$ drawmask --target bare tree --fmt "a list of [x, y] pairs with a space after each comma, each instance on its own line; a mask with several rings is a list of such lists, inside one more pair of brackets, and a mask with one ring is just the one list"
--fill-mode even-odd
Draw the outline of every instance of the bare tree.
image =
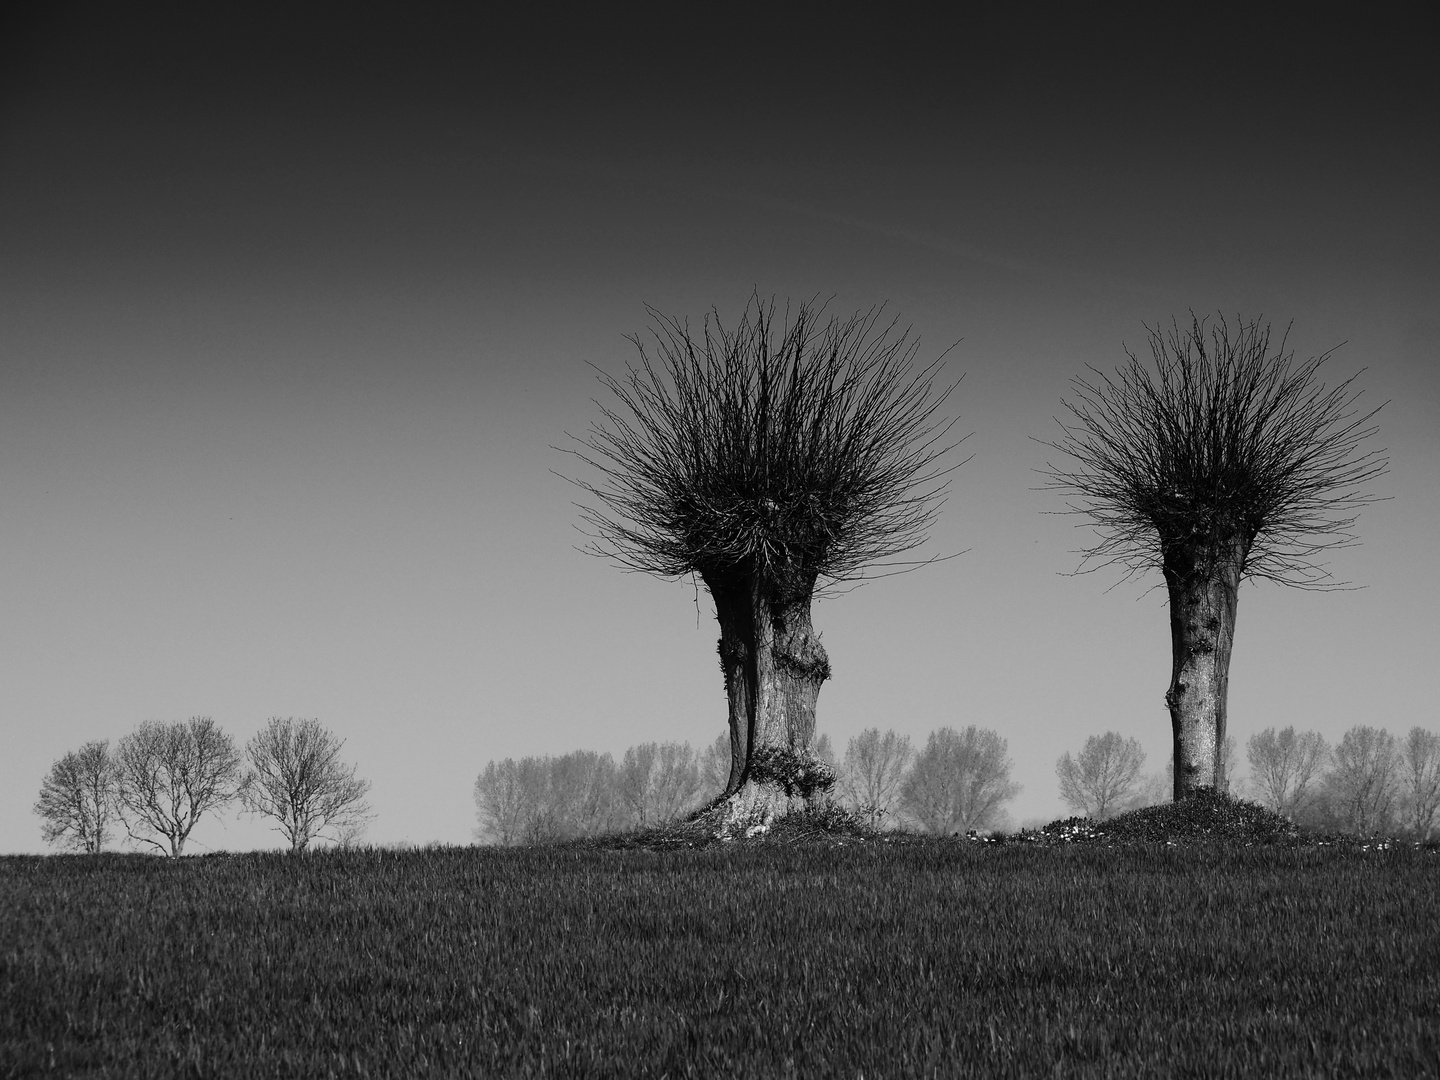
[[538, 835], [536, 839], [554, 839], [598, 835], [619, 830], [623, 821], [623, 811], [616, 789], [616, 765], [611, 754], [591, 751], [575, 751], [550, 760], [548, 816], [548, 835]]
[[1072, 469], [1048, 468], [1050, 487], [1070, 497], [1070, 511], [1083, 516], [1100, 534], [1081, 568], [1117, 565], [1129, 576], [1158, 568], [1168, 589], [1172, 646], [1172, 676], [1166, 696], [1174, 738], [1176, 800], [1201, 787], [1223, 787], [1222, 765], [1229, 669], [1239, 585], [1245, 578], [1262, 578], [1297, 587], [1337, 587], [1316, 558], [1329, 549], [1354, 542], [1350, 529], [1370, 497], [1361, 488], [1386, 470], [1383, 451], [1361, 452], [1377, 410], [1360, 413], [1353, 376], [1331, 389], [1318, 381], [1318, 370], [1330, 352], [1296, 366], [1283, 338], [1273, 350], [1269, 325], [1240, 321], [1233, 330], [1222, 317], [1209, 327], [1193, 314], [1190, 327], [1148, 328], [1154, 371], [1132, 354], [1113, 378], [1097, 371], [1095, 380], [1077, 379], [1063, 438], [1049, 445], [1075, 459]]
[[699, 763], [702, 777], [703, 791], [714, 794], [723, 793], [730, 775], [732, 755], [731, 750], [731, 734], [727, 731], [720, 735], [700, 753]]
[[674, 820], [695, 807], [701, 796], [703, 785], [698, 754], [689, 744], [665, 743], [660, 745], [655, 776], [655, 804], [656, 820], [663, 821]]
[[1423, 841], [1429, 839], [1440, 813], [1440, 735], [1417, 726], [1412, 729], [1399, 747], [1399, 775], [1404, 823], [1415, 839]]
[[527, 841], [533, 834], [547, 796], [548, 768], [543, 758], [527, 757], [518, 761], [508, 758], [500, 762], [490, 761], [477, 778], [474, 787], [478, 818], [477, 838], [502, 845], [516, 845]]
[[642, 828], [675, 819], [693, 806], [702, 786], [701, 770], [696, 752], [687, 744], [649, 742], [629, 748], [620, 763], [617, 776], [617, 790], [631, 823]]
[[1250, 783], [1261, 803], [1277, 813], [1293, 819], [1300, 815], [1317, 792], [1314, 785], [1329, 758], [1329, 746], [1318, 732], [1297, 732], [1292, 725], [1278, 732], [1273, 726], [1251, 736], [1247, 743], [1247, 756], [1250, 767]]
[[654, 804], [655, 759], [659, 756], [659, 742], [651, 742], [629, 747], [618, 765], [617, 782], [617, 793], [633, 824], [642, 828], [656, 823]]
[[1325, 779], [1325, 791], [1328, 798], [1330, 812], [1346, 830], [1362, 835], [1382, 834], [1391, 826], [1398, 787], [1399, 754], [1393, 736], [1386, 730], [1358, 724], [1346, 732], [1333, 751], [1331, 768]]
[[529, 757], [489, 763], [473, 785], [478, 817], [477, 837], [501, 844], [538, 844], [614, 831], [622, 827], [625, 819], [623, 803], [618, 790], [616, 765], [611, 755], [587, 751], [578, 751], [557, 757]]
[[828, 733], [820, 733], [813, 740], [811, 749], [815, 757], [833, 768], [838, 764], [832, 741]]
[[294, 852], [304, 851], [312, 840], [321, 838], [339, 842], [342, 831], [365, 822], [371, 814], [365, 798], [371, 784], [356, 777], [356, 766], [345, 767], [339, 759], [344, 742], [314, 719], [274, 718], [245, 745], [250, 766], [240, 795], [249, 812], [273, 818]]
[[892, 814], [899, 801], [901, 789], [914, 752], [910, 739], [891, 730], [881, 733], [878, 728], [867, 728], [848, 742], [843, 764], [839, 772], [839, 787], [843, 800], [873, 827], [878, 827], [885, 816]]
[[[1219, 790], [1228, 792], [1237, 784], [1236, 765], [1238, 759], [1236, 742], [1234, 736], [1227, 733], [1220, 743], [1219, 772]], [[1169, 767], [1173, 774], [1173, 758]]]
[[1127, 811], [1171, 802], [1173, 798], [1173, 763], [1167, 763], [1166, 769], [1148, 773], [1138, 778], [1134, 794], [1123, 808]]
[[54, 764], [43, 782], [34, 812], [41, 817], [42, 838], [47, 842], [87, 853], [98, 853], [105, 843], [114, 810], [116, 787], [115, 762], [109, 751], [109, 741], [95, 741], [86, 744], [78, 751], [68, 752]]
[[361, 842], [368, 828], [369, 818], [362, 818], [348, 821], [337, 827], [335, 841], [338, 847], [343, 850], [351, 850], [361, 846]]
[[989, 828], [1000, 824], [1004, 804], [1020, 793], [1021, 786], [1012, 782], [1007, 742], [995, 732], [970, 726], [960, 733], [948, 727], [932, 732], [901, 787], [900, 804], [905, 813], [927, 831], [944, 834]]
[[699, 575], [715, 603], [731, 736], [727, 814], [766, 817], [833, 783], [833, 772], [813, 754], [816, 697], [831, 668], [811, 619], [812, 598], [828, 584], [858, 579], [922, 544], [948, 484], [947, 437], [954, 421], [942, 421], [938, 411], [953, 387], [934, 390], [941, 360], [915, 370], [916, 346], [873, 312], [822, 323], [823, 310], [803, 304], [780, 320], [757, 296], [732, 332], [708, 315], [699, 336], [685, 322], [650, 311], [654, 322], [649, 343], [635, 337], [640, 359], [623, 378], [600, 377], [617, 401], [572, 452], [600, 475], [597, 482], [575, 481], [595, 499], [581, 511], [594, 534], [591, 549], [629, 569], [670, 577]]
[[131, 838], [173, 857], [180, 856], [195, 825], [206, 813], [217, 812], [238, 796], [242, 781], [242, 763], [233, 741], [208, 717], [195, 717], [172, 725], [148, 720], [120, 741], [116, 751], [118, 812]]
[[1077, 758], [1066, 752], [1057, 762], [1056, 768], [1062, 799], [1071, 807], [1092, 818], [1105, 821], [1135, 798], [1137, 782], [1147, 756], [1138, 740], [1124, 737], [1114, 731], [1087, 738]]

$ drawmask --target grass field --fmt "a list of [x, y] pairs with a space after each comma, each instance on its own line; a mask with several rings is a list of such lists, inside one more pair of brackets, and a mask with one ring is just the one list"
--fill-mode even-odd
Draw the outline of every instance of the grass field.
[[671, 851], [585, 847], [336, 852], [296, 858], [270, 853], [169, 860], [133, 855], [0, 858], [0, 1072], [5, 1075], [208, 1076], [1202, 1076], [1440, 1076], [1440, 855], [1433, 849], [1294, 846], [1033, 845], [954, 839], [840, 839], [789, 845], [774, 838]]

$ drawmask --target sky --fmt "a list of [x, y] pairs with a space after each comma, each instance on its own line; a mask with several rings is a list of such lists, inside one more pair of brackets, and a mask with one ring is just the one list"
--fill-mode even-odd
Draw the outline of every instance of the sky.
[[[1323, 373], [1359, 378], [1392, 464], [1358, 526], [1362, 545], [1332, 554], [1331, 572], [1364, 588], [1319, 594], [1260, 584], [1242, 587], [1230, 683], [1230, 730], [1240, 744], [1266, 726], [1320, 730], [1332, 743], [1354, 724], [1440, 730], [1427, 672], [1440, 649], [1440, 217], [1436, 197], [1440, 79], [1414, 6], [1359, 27], [1305, 11], [1283, 28], [1194, 26], [1173, 15], [1122, 22], [1028, 8], [921, 25], [912, 14], [847, 25], [721, 7], [691, 21], [666, 14], [508, 20], [435, 9], [156, 6], [45, 8], [0, 32], [0, 853], [44, 851], [32, 806], [51, 763], [91, 739], [117, 740], [142, 722], [210, 715], [242, 745], [272, 716], [315, 717], [346, 741], [345, 755], [372, 784], [372, 843], [469, 843], [476, 823], [471, 785], [489, 760], [672, 740], [707, 745], [726, 725], [712, 606], [691, 584], [629, 574], [584, 552], [566, 433], [583, 435], [598, 414], [596, 370], [622, 373], [652, 307], [667, 315], [736, 320], [750, 297], [824, 301], [841, 317], [883, 304], [961, 384], [946, 404], [969, 453], [922, 555], [964, 554], [818, 603], [814, 615], [833, 666], [817, 715], [837, 749], [870, 725], [924, 739], [940, 726], [993, 728], [1006, 739], [1022, 791], [1008, 809], [1015, 824], [1065, 816], [1054, 771], [1057, 757], [1108, 729], [1141, 740], [1151, 772], [1169, 760], [1169, 635], [1163, 588], [1074, 570], [1091, 535], [1041, 483], [1070, 379], [1145, 349], [1146, 327], [1209, 312], [1288, 325], [1298, 359], [1337, 349]], [[197, 826], [190, 851], [279, 846], [265, 822], [230, 813]]]

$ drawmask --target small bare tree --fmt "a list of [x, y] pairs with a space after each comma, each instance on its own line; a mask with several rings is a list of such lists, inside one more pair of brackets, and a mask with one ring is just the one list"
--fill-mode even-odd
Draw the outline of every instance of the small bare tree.
[[351, 850], [359, 848], [368, 828], [369, 818], [351, 820], [337, 827], [335, 840], [338, 847], [343, 850]]
[[1012, 763], [1008, 756], [1008, 743], [995, 732], [970, 726], [960, 733], [948, 727], [932, 732], [902, 785], [900, 800], [903, 811], [923, 829], [939, 835], [994, 827], [1002, 821], [1004, 804], [1014, 798], [1022, 788], [1011, 780]]
[[1113, 732], [1088, 737], [1076, 759], [1067, 751], [1057, 762], [1056, 768], [1062, 799], [1072, 808], [1097, 820], [1104, 820], [1112, 816], [1135, 798], [1138, 781], [1146, 756], [1139, 741]]
[[116, 768], [107, 740], [86, 743], [79, 751], [68, 752], [54, 764], [43, 782], [34, 812], [41, 817], [41, 832], [45, 842], [88, 853], [98, 853], [105, 843], [114, 810], [116, 790]]
[[942, 501], [950, 470], [944, 464], [951, 424], [937, 413], [951, 389], [934, 390], [941, 360], [916, 370], [917, 348], [874, 312], [823, 322], [823, 310], [802, 304], [782, 320], [756, 297], [733, 332], [708, 315], [698, 336], [687, 323], [655, 313], [650, 343], [634, 338], [641, 359], [623, 378], [600, 377], [616, 401], [572, 452], [599, 475], [598, 482], [576, 481], [595, 501], [581, 510], [594, 535], [591, 550], [629, 569], [670, 577], [699, 575], [714, 601], [720, 632], [719, 650], [729, 706], [730, 767], [723, 793], [735, 817], [770, 816], [833, 784], [833, 772], [813, 754], [816, 700], [831, 667], [811, 620], [812, 598], [828, 583], [854, 580], [922, 543]]
[[882, 734], [878, 728], [867, 728], [849, 741], [839, 775], [839, 787], [843, 800], [873, 828], [879, 826], [883, 818], [892, 814], [899, 801], [901, 790], [915, 751], [909, 738], [889, 729]]
[[1277, 813], [1293, 819], [1301, 814], [1316, 795], [1316, 783], [1329, 758], [1329, 747], [1318, 731], [1298, 732], [1292, 725], [1278, 732], [1273, 726], [1251, 736], [1247, 743], [1247, 756], [1250, 768], [1250, 782], [1261, 803]]
[[1346, 732], [1332, 753], [1332, 764], [1324, 785], [1331, 813], [1346, 830], [1361, 835], [1371, 835], [1385, 832], [1391, 827], [1398, 788], [1398, 771], [1400, 760], [1393, 735], [1383, 729], [1358, 724]]
[[1126, 810], [1166, 804], [1173, 800], [1173, 763], [1167, 762], [1166, 769], [1148, 773], [1138, 778], [1134, 795], [1128, 802]]
[[245, 745], [250, 766], [240, 796], [249, 812], [273, 818], [293, 853], [303, 852], [314, 839], [327, 839], [340, 843], [342, 833], [370, 819], [370, 809], [365, 799], [371, 784], [356, 777], [356, 766], [346, 767], [339, 758], [344, 742], [320, 724], [317, 719], [274, 718]]
[[1061, 440], [1048, 444], [1076, 462], [1069, 470], [1049, 466], [1050, 487], [1070, 497], [1070, 509], [1096, 528], [1101, 539], [1087, 551], [1083, 568], [1117, 565], [1129, 575], [1160, 569], [1169, 595], [1173, 672], [1165, 699], [1172, 718], [1176, 800], [1201, 787], [1224, 788], [1222, 765], [1229, 669], [1240, 581], [1255, 577], [1309, 589], [1337, 587], [1315, 558], [1329, 549], [1354, 542], [1350, 530], [1363, 506], [1374, 499], [1361, 489], [1385, 471], [1383, 451], [1361, 451], [1377, 411], [1359, 412], [1353, 376], [1331, 389], [1318, 382], [1318, 370], [1330, 352], [1296, 366], [1283, 338], [1273, 350], [1269, 325], [1240, 321], [1233, 330], [1221, 317], [1210, 327], [1193, 315], [1189, 328], [1149, 329], [1153, 372], [1131, 353], [1116, 375], [1075, 381], [1076, 400], [1064, 404], [1072, 415]]
[[1404, 823], [1415, 839], [1423, 841], [1429, 839], [1440, 813], [1440, 735], [1417, 726], [1412, 729], [1399, 747], [1399, 775]]
[[628, 748], [620, 764], [617, 776], [617, 790], [631, 823], [642, 828], [673, 820], [692, 807], [702, 787], [702, 780], [698, 757], [689, 744], [651, 742]]
[[242, 762], [232, 739], [208, 717], [195, 717], [172, 725], [148, 720], [120, 741], [116, 751], [118, 812], [131, 838], [172, 857], [179, 857], [194, 827], [206, 813], [217, 812], [237, 797], [242, 783]]

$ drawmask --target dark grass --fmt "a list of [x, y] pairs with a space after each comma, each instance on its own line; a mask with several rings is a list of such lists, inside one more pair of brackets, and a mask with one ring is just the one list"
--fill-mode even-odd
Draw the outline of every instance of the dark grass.
[[293, 857], [269, 853], [172, 860], [118, 855], [0, 858], [0, 1074], [122, 1076], [1112, 1076], [1440, 1076], [1440, 856], [1433, 850], [1291, 843], [999, 842], [849, 835], [810, 823], [755, 839], [672, 847], [576, 845], [529, 849], [367, 850]]

